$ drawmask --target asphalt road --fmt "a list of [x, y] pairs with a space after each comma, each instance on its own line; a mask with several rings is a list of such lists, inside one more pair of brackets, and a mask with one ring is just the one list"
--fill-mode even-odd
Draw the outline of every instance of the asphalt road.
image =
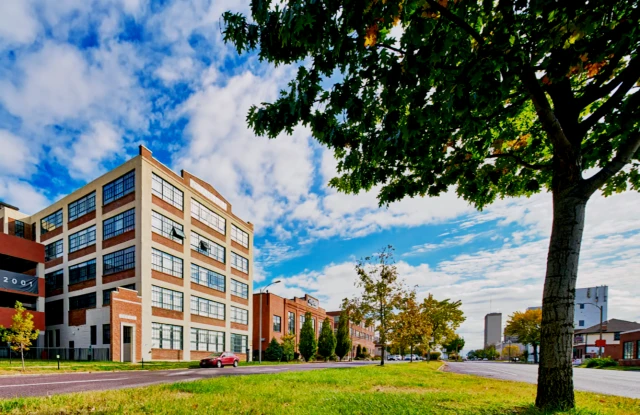
[[[298, 364], [296, 365], [274, 365], [216, 368], [200, 368], [179, 370], [137, 371], [105, 372], [27, 375], [11, 376], [0, 376], [0, 398], [40, 396], [88, 391], [109, 390], [146, 386], [156, 384], [199, 380], [225, 376], [237, 376], [257, 374], [267, 374], [316, 370], [330, 368], [348, 368], [376, 364], [380, 362], [357, 361], [357, 362]], [[384, 362], [389, 363], [401, 363], [399, 362]]]
[[[619, 371], [579, 368], [574, 368], [574, 388], [579, 390], [640, 399], [640, 371]], [[475, 375], [484, 377], [525, 382], [537, 384], [538, 365], [530, 364], [518, 364], [483, 362], [473, 362], [469, 361], [460, 363], [447, 363], [446, 371], [458, 373]]]

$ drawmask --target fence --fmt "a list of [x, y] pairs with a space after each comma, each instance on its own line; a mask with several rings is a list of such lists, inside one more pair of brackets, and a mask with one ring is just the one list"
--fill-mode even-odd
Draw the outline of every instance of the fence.
[[[58, 355], [60, 360], [77, 361], [110, 361], [110, 348], [104, 348], [40, 348], [34, 347], [29, 350], [24, 352], [25, 359], [56, 360]], [[12, 358], [20, 359], [21, 353], [14, 351], [7, 347], [0, 347], [0, 357], [5, 359]]]

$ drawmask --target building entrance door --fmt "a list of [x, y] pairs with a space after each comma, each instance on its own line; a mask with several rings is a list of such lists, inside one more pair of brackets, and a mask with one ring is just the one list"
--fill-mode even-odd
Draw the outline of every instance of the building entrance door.
[[131, 362], [132, 360], [131, 352], [132, 352], [131, 348], [132, 326], [123, 326], [122, 339], [122, 362]]
[[75, 361], [75, 346], [74, 341], [69, 341], [69, 360], [73, 361], [74, 359]]

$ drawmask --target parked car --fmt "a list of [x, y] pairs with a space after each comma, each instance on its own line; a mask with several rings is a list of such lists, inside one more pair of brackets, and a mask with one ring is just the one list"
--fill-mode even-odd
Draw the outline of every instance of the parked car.
[[214, 367], [221, 368], [227, 365], [232, 365], [237, 368], [240, 358], [231, 352], [223, 352], [221, 353], [213, 353], [206, 358], [200, 360], [200, 367]]
[[388, 355], [387, 358], [388, 361], [394, 361], [401, 360], [398, 355]]
[[413, 355], [413, 360], [416, 361], [421, 360], [419, 356], [415, 354], [411, 355], [409, 354], [404, 356], [404, 360], [407, 361], [412, 360], [411, 358]]

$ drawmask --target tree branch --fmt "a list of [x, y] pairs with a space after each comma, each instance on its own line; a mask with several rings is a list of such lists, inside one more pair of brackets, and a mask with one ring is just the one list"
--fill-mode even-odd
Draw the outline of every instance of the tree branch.
[[510, 158], [514, 160], [518, 164], [524, 167], [535, 170], [541, 171], [550, 170], [553, 166], [550, 164], [532, 164], [525, 161], [520, 157], [514, 154], [510, 153], [503, 153], [499, 154], [492, 154], [485, 157], [488, 158]]
[[401, 54], [404, 55], [407, 53], [403, 50], [389, 45], [381, 44], [377, 44], [374, 46], [378, 47], [385, 48]]
[[587, 196], [590, 196], [623, 168], [627, 164], [631, 161], [635, 154], [640, 148], [640, 132], [636, 132], [631, 134], [623, 144], [619, 148], [615, 157], [606, 164], [600, 171], [590, 178], [584, 181], [581, 187], [585, 191]]
[[450, 21], [473, 37], [480, 46], [485, 43], [481, 35], [467, 23], [462, 19], [453, 13], [447, 8], [441, 5], [435, 0], [426, 0], [429, 6], [439, 12], [444, 16]]

